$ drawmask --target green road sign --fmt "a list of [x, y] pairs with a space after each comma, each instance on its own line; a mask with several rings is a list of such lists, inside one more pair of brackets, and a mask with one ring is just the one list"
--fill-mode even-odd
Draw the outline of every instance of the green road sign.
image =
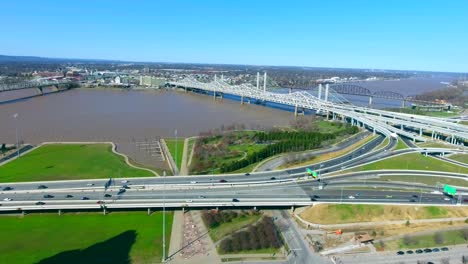
[[317, 174], [317, 172], [310, 170], [312, 169], [307, 168], [307, 170], [306, 168], [307, 174], [312, 175], [315, 179], [318, 175]]
[[456, 188], [452, 186], [448, 185], [444, 185], [444, 192], [450, 195], [455, 195], [457, 192]]

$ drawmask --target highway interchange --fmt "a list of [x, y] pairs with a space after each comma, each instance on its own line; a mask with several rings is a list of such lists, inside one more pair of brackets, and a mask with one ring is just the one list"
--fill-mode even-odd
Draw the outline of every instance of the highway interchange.
[[[468, 175], [453, 173], [409, 171], [405, 170], [393, 171], [377, 171], [336, 174], [340, 170], [389, 157], [406, 153], [437, 153], [463, 152], [458, 150], [439, 148], [412, 148], [394, 151], [396, 140], [391, 137], [388, 144], [375, 150], [384, 140], [384, 136], [378, 136], [362, 146], [339, 157], [309, 166], [321, 174], [320, 181], [305, 176], [305, 167], [275, 171], [270, 171], [246, 174], [185, 176], [115, 179], [111, 179], [111, 185], [105, 188], [108, 179], [42, 182], [8, 183], [0, 184], [0, 211], [46, 210], [67, 209], [155, 208], [164, 206], [177, 208], [184, 207], [201, 207], [205, 208], [222, 207], [281, 207], [302, 206], [321, 202], [344, 203], [362, 203], [435, 204], [448, 205], [456, 203], [456, 199], [449, 198], [439, 193], [435, 194], [435, 187], [414, 183], [388, 182], [373, 180], [380, 175], [444, 176], [468, 180]], [[357, 142], [361, 137], [355, 137], [352, 142]], [[459, 201], [463, 204], [466, 196]], [[391, 190], [381, 191], [382, 187]], [[339, 148], [345, 148], [346, 144]]]

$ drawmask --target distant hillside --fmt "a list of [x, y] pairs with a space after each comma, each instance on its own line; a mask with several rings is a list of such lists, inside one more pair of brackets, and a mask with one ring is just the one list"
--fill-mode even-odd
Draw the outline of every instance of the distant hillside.
[[0, 63], [56, 63], [75, 62], [79, 62], [94, 63], [92, 62], [101, 63], [115, 63], [119, 62], [122, 63], [122, 61], [112, 60], [89, 59], [84, 59], [62, 58], [52, 58], [33, 56], [18, 56], [0, 55]]

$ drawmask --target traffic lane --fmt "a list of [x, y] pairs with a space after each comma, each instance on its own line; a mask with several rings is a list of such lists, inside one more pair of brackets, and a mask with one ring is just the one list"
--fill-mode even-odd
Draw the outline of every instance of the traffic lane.
[[373, 149], [386, 139], [382, 136], [378, 136], [377, 138], [358, 148], [348, 153], [343, 156], [330, 160], [318, 163], [313, 165], [287, 170], [287, 174], [294, 174], [302, 172], [307, 168], [314, 170], [322, 170], [322, 173], [325, 173], [325, 169], [329, 167], [335, 166], [341, 164], [343, 164], [368, 152]]
[[[168, 199], [212, 199], [221, 198], [234, 199], [232, 198], [243, 199], [269, 198], [273, 199], [280, 198], [287, 200], [292, 199], [308, 198], [317, 201], [336, 201], [349, 200], [365, 202], [395, 202], [432, 203], [443, 203], [450, 204], [452, 200], [447, 200], [446, 196], [438, 194], [406, 192], [363, 190], [333, 190], [319, 191], [310, 189], [308, 192], [298, 186], [284, 190], [282, 194], [273, 189], [267, 189], [258, 193], [258, 189], [248, 190], [217, 190], [213, 191], [201, 190], [177, 191], [166, 193], [150, 191], [141, 191], [127, 192], [117, 195], [116, 193], [108, 192], [113, 196], [109, 197], [105, 197], [103, 192], [87, 192], [73, 193], [73, 197], [67, 198], [65, 193], [50, 193], [53, 197], [44, 199], [44, 195], [36, 194], [25, 194], [14, 196], [10, 196], [0, 195], [0, 199], [11, 198], [15, 201], [34, 201], [75, 200], [79, 200], [86, 197], [92, 200], [124, 200], [147, 199], [163, 199], [164, 197]], [[9, 201], [1, 201], [5, 203]]]

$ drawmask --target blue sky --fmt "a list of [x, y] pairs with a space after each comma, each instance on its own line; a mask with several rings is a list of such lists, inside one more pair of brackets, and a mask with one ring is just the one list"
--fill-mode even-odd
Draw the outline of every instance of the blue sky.
[[130, 1], [17, 1], [2, 1], [0, 15], [0, 54], [15, 55], [30, 55], [51, 57], [115, 59], [123, 60], [271, 65], [424, 70], [468, 72], [468, 0], [435, 1], [428, 0], [336, 1], [246, 1], [242, 0], [220, 1], [187, 0], [145, 1], [136, 0]]

